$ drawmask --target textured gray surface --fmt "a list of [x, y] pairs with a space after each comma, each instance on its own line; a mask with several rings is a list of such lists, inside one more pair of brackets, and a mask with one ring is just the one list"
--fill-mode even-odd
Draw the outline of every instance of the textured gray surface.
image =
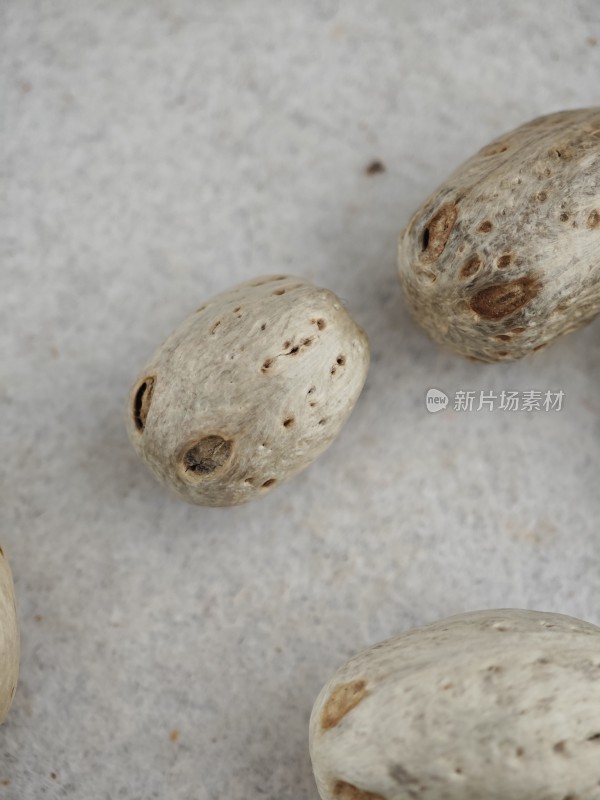
[[[510, 605], [561, 611], [599, 623], [600, 322], [564, 339], [526, 362], [486, 367], [440, 352], [410, 320], [401, 300], [395, 266], [395, 239], [414, 209], [459, 162], [494, 136], [538, 114], [600, 102], [600, 8], [594, 0], [566, 3], [562, 0], [341, 2], [106, 2], [41, 4], [16, 0], [3, 4], [0, 40], [2, 187], [1, 536], [15, 575], [23, 638], [22, 674], [13, 709], [0, 731], [0, 796], [9, 800], [60, 798], [215, 800], [316, 800], [307, 751], [307, 723], [313, 699], [332, 670], [360, 648], [414, 625], [468, 609]], [[172, 499], [138, 463], [125, 435], [123, 408], [131, 379], [157, 345], [197, 304], [231, 284], [269, 271], [298, 273], [337, 291], [370, 336], [373, 358], [367, 387], [342, 435], [319, 461], [292, 482], [252, 505], [228, 510], [191, 508]], [[430, 385], [445, 389], [563, 389], [566, 401], [560, 413], [426, 413], [423, 398]], [[377, 157], [387, 171], [367, 177], [363, 169]]]

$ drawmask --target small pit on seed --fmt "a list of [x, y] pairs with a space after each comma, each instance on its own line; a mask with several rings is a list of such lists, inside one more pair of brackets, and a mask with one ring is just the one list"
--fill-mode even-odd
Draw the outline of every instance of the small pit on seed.
[[285, 428], [289, 428], [293, 425], [295, 421], [294, 417], [289, 417], [285, 419], [284, 418], [283, 425]]
[[478, 256], [474, 256], [467, 261], [463, 266], [460, 271], [460, 276], [464, 279], [470, 277], [478, 272], [481, 266], [481, 260]]
[[261, 488], [262, 488], [266, 489], [272, 486], [276, 483], [276, 479], [272, 478], [269, 479], [263, 482]]

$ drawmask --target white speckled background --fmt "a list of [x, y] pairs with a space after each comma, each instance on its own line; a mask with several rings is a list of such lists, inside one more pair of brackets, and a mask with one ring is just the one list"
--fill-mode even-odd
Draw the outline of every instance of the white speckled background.
[[[600, 7], [596, 0], [484, 0], [295, 1], [108, 0], [83, 3], [7, 0], [0, 11], [1, 271], [1, 541], [14, 570], [22, 629], [22, 674], [13, 709], [0, 731], [0, 797], [10, 800], [69, 798], [103, 800], [317, 800], [307, 752], [307, 723], [313, 699], [334, 668], [362, 647], [409, 627], [468, 609], [510, 605], [559, 611], [600, 623], [600, 322], [524, 362], [492, 366], [470, 364], [437, 349], [406, 315], [396, 277], [394, 242], [413, 210], [458, 163], [499, 133], [544, 112], [600, 103]], [[136, 460], [122, 425], [126, 393], [140, 365], [185, 314], [216, 292], [258, 274], [283, 271], [304, 275], [338, 292], [370, 337], [373, 356], [367, 387], [341, 437], [311, 469], [255, 504], [228, 510], [187, 507], [166, 494]], [[566, 398], [561, 413], [426, 413], [423, 392], [432, 385], [446, 390], [563, 389]], [[387, 171], [367, 177], [364, 167], [377, 158]]]

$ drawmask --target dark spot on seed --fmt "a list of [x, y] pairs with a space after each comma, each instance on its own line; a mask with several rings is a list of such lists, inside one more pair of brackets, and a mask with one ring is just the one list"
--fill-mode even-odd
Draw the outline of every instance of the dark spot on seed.
[[261, 368], [261, 372], [265, 373], [271, 367], [273, 363], [273, 359], [268, 358], [264, 361], [262, 366]]
[[336, 363], [340, 366], [344, 366], [346, 361], [345, 356], [343, 355], [339, 355], [336, 360]]
[[457, 774], [459, 775], [463, 774], [463, 772], [462, 768], [458, 767], [456, 767], [454, 771], [456, 775]]
[[560, 221], [565, 222], [569, 220], [569, 214], [565, 212], [562, 212], [559, 217]]
[[286, 429], [287, 428], [291, 427], [294, 423], [294, 417], [288, 417], [283, 421], [283, 425]]
[[514, 334], [518, 334], [522, 333], [526, 331], [526, 327], [520, 326], [512, 329], [511, 329], [510, 333]]
[[588, 741], [592, 742], [596, 742], [600, 743], [600, 733], [596, 733], [589, 737], [588, 736]]
[[196, 313], [199, 313], [206, 309], [207, 305], [205, 304], [201, 306], [196, 310]]
[[385, 800], [382, 795], [370, 792], [359, 788], [347, 782], [338, 780], [333, 784], [332, 791], [333, 797], [337, 800]]
[[53, 771], [51, 771], [50, 774], [51, 779], [56, 780], [57, 778], [57, 773]]
[[311, 345], [313, 340], [309, 337], [310, 338], [306, 338], [302, 341], [302, 345], [306, 347], [307, 347]]
[[234, 309], [234, 313], [238, 313], [241, 309], [243, 307], [239, 306]]
[[411, 784], [417, 783], [417, 778], [406, 770], [401, 764], [394, 764], [389, 769], [389, 774], [392, 779], [401, 786], [405, 786]]
[[600, 212], [594, 209], [589, 215], [587, 221], [587, 226], [592, 229], [600, 227]]
[[537, 201], [542, 202], [546, 201], [547, 197], [547, 193], [545, 191], [541, 191], [536, 194], [536, 197]]
[[311, 386], [308, 391], [307, 394], [307, 395], [311, 395], [312, 394], [316, 391], [316, 387], [315, 386]]
[[268, 488], [272, 486], [276, 483], [276, 479], [272, 478], [269, 479], [263, 482], [261, 488]]
[[283, 345], [283, 349], [286, 349], [290, 347], [291, 346], [291, 342], [290, 340], [286, 340]]
[[253, 485], [255, 478], [252, 476], [250, 476], [244, 479], [244, 483], [248, 485]]
[[482, 233], [488, 233], [493, 229], [493, 225], [491, 221], [487, 220], [482, 222], [479, 226], [478, 231]]
[[2, 547], [0, 547], [0, 556], [4, 557], [4, 553]]
[[373, 175], [385, 172], [386, 168], [383, 162], [379, 160], [374, 160], [366, 166], [364, 171], [366, 175], [372, 176]]
[[278, 295], [279, 296], [284, 294], [286, 290], [282, 288], [279, 289], [275, 290], [274, 290], [272, 294], [274, 295]]
[[215, 334], [216, 331], [219, 326], [220, 326], [221, 322], [220, 320], [219, 320], [214, 323], [209, 332], [211, 335]]
[[511, 336], [507, 334], [497, 334], [495, 338], [499, 340], [505, 341], [509, 341], [511, 338]]
[[566, 742], [564, 741], [560, 741], [553, 746], [553, 751], [558, 754], [565, 754], [566, 750]]
[[524, 748], [519, 746], [520, 747], [517, 747], [515, 751], [515, 755], [518, 757], [520, 757], [524, 756], [525, 752]]
[[134, 397], [133, 410], [133, 416], [135, 427], [139, 432], [143, 432], [146, 422], [147, 416], [149, 412], [155, 383], [155, 376], [149, 376], [144, 378], [136, 392]]
[[324, 418], [323, 418], [319, 420], [318, 424], [321, 426], [325, 424], [327, 420]]
[[347, 683], [337, 685], [332, 691], [322, 710], [320, 722], [322, 729], [327, 730], [337, 726], [340, 721], [361, 702], [367, 694], [367, 685], [365, 680], [358, 680]]
[[436, 260], [444, 250], [448, 239], [456, 221], [458, 213], [458, 207], [454, 204], [446, 204], [433, 216], [424, 230], [422, 236], [422, 245], [421, 262], [430, 263]]
[[466, 278], [470, 277], [479, 271], [481, 264], [481, 260], [478, 256], [474, 256], [467, 261], [463, 266], [460, 271], [460, 275], [462, 278]]
[[315, 320], [311, 320], [311, 323], [316, 325], [319, 331], [320, 331], [324, 330], [326, 326], [326, 322], [324, 319], [320, 318]]
[[512, 314], [526, 305], [537, 296], [540, 290], [539, 281], [532, 273], [521, 278], [509, 282], [505, 282], [490, 286], [480, 291], [471, 298], [470, 308], [482, 318], [493, 320], [501, 319]]
[[503, 350], [497, 352], [497, 356], [501, 357], [505, 357], [509, 355], [508, 351]]
[[288, 354], [290, 355], [294, 355], [298, 353], [300, 348], [299, 348], [298, 344], [290, 349]]
[[332, 366], [330, 370], [330, 372], [333, 376], [336, 373], [337, 369], [335, 366]]
[[309, 403], [310, 407], [314, 407], [318, 404], [314, 401]]
[[512, 258], [512, 254], [504, 254], [498, 258], [496, 264], [499, 269], [504, 269], [510, 266]]
[[183, 457], [182, 462], [186, 473], [191, 472], [197, 475], [208, 475], [223, 467], [231, 456], [233, 449], [233, 442], [225, 439], [218, 435], [209, 435], [190, 446], [188, 445]]

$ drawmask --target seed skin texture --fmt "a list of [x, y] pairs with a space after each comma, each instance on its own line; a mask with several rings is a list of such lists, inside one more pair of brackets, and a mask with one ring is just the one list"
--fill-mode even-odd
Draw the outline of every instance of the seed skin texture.
[[222, 293], [186, 318], [145, 366], [131, 390], [127, 415], [129, 436], [136, 451], [158, 479], [185, 501], [201, 505], [225, 506], [243, 503], [264, 494], [308, 466], [331, 444], [350, 415], [365, 382], [369, 361], [368, 339], [333, 293], [294, 276], [279, 275], [256, 278]]
[[15, 596], [12, 575], [8, 561], [0, 548], [0, 723], [6, 716], [12, 703], [18, 681], [20, 653], [20, 639], [15, 602]]
[[416, 212], [400, 239], [398, 258], [400, 279], [412, 314], [436, 342], [470, 359], [486, 362], [518, 359], [592, 320], [600, 310], [600, 107], [561, 112], [538, 118], [495, 140], [458, 168]]
[[[413, 800], [600, 800], [600, 629], [586, 622], [558, 614], [510, 609], [466, 613], [405, 633], [362, 652], [339, 669], [321, 691], [313, 707], [310, 723], [310, 754], [321, 800]], [[332, 708], [341, 711], [332, 717]]]

